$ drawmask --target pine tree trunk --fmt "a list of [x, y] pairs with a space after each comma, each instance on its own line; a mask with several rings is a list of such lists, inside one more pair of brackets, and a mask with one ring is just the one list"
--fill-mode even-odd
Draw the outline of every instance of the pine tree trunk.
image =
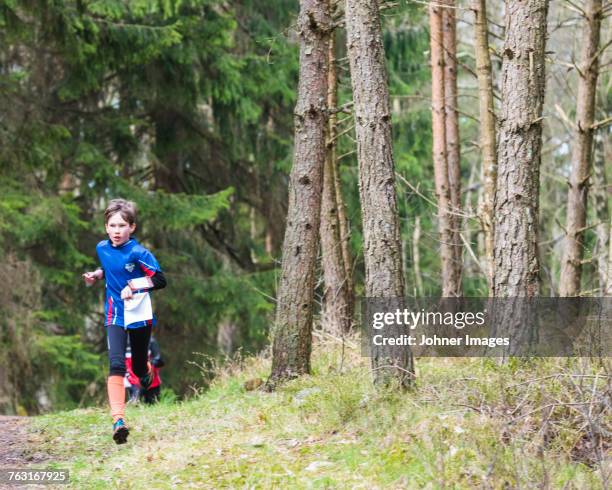
[[[463, 201], [463, 207], [466, 211], [467, 215], [463, 217], [461, 227], [463, 231], [464, 245], [467, 250], [469, 259], [465, 261], [462, 270], [462, 275], [467, 278], [481, 276], [483, 271], [482, 265], [478, 260], [478, 239], [480, 234], [477, 229], [472, 229], [470, 215], [474, 214], [473, 202], [475, 199], [477, 206], [481, 199], [482, 190], [482, 186], [475, 185], [479, 177], [479, 170], [478, 162], [474, 161], [471, 166], [467, 184]], [[469, 251], [468, 247], [473, 249]]]
[[590, 194], [596, 218], [597, 226], [595, 227], [596, 243], [594, 250], [594, 256], [596, 257], [597, 273], [599, 284], [600, 293], [602, 296], [606, 295], [608, 279], [608, 248], [610, 217], [608, 205], [607, 188], [607, 178], [605, 170], [606, 159], [603, 135], [600, 134], [595, 137], [594, 147], [593, 170], [593, 190]]
[[415, 280], [416, 292], [417, 296], [422, 296], [424, 291], [423, 282], [420, 267], [420, 252], [419, 245], [420, 247], [421, 229], [420, 216], [417, 215], [415, 218], [415, 224], [413, 236], [412, 240], [413, 256], [413, 269]]
[[494, 237], [494, 221], [493, 217], [497, 175], [496, 142], [492, 68], [488, 40], [488, 25], [486, 9], [486, 0], [474, 0], [472, 5], [475, 15], [475, 53], [478, 82], [480, 129], [480, 147], [482, 158], [483, 192], [481, 207], [479, 214], [484, 235], [485, 265], [490, 294], [492, 294], [493, 286], [494, 263], [493, 259]]
[[454, 268], [453, 225], [450, 212], [451, 208], [451, 200], [447, 159], [446, 135], [445, 98], [443, 41], [443, 9], [437, 4], [429, 4], [431, 62], [432, 72], [432, 123], [434, 178], [438, 207], [438, 222], [440, 246], [442, 285], [442, 297], [454, 297], [457, 289]]
[[586, 22], [582, 36], [582, 48], [579, 75], [576, 116], [576, 132], [573, 139], [574, 143], [572, 154], [572, 168], [570, 177], [567, 204], [566, 234], [564, 251], [561, 267], [559, 293], [561, 297], [576, 296], [580, 295], [583, 249], [584, 245], [583, 241], [584, 229], [586, 225], [587, 203], [593, 142], [593, 128], [596, 90], [598, 74], [598, 52], [602, 12], [602, 0], [587, 0], [585, 4]]
[[[404, 304], [404, 283], [392, 144], [391, 118], [385, 58], [379, 10], [377, 0], [347, 0], [345, 12], [348, 50], [353, 94], [359, 168], [360, 196], [362, 211], [364, 242], [365, 292], [367, 297], [393, 298], [399, 307]], [[385, 384], [397, 380], [402, 387], [409, 386], [414, 372], [412, 353], [407, 349], [393, 349], [373, 346], [371, 356], [375, 384]]]
[[[350, 247], [350, 224], [342, 191], [339, 162], [334, 155], [334, 185], [335, 189], [341, 245], [344, 267], [345, 265], [345, 275], [349, 300], [349, 313], [351, 320], [351, 327], [354, 319], [355, 299], [353, 277], [353, 259]], [[337, 96], [338, 72], [337, 67], [334, 72], [334, 82], [336, 89], [334, 93], [334, 105], [337, 105]], [[335, 35], [331, 38], [335, 48], [336, 42]], [[334, 2], [336, 10], [339, 7], [339, 3]], [[334, 64], [336, 62], [334, 49]], [[337, 127], [334, 123], [334, 131]], [[337, 147], [334, 146], [334, 153]], [[333, 116], [335, 121], [338, 119]]]
[[[608, 236], [607, 242], [608, 246], [607, 254], [602, 251], [604, 262], [601, 267], [605, 269], [605, 286], [602, 285], [602, 296], [612, 296], [612, 214], [608, 208], [607, 224]], [[612, 161], [612, 144], [609, 139], [606, 139], [604, 134], [603, 143], [603, 163]], [[604, 190], [606, 199], [607, 200], [609, 189], [609, 185], [604, 174], [604, 181], [606, 186]]]
[[354, 319], [355, 299], [353, 276], [353, 258], [350, 249], [350, 224], [348, 218], [341, 185], [339, 162], [335, 161], [334, 168], [334, 187], [335, 187], [339, 226], [343, 263], [345, 267], [345, 273], [349, 302], [349, 315], [351, 319], [351, 327]]
[[298, 31], [300, 39], [300, 67], [297, 104], [294, 113], [295, 132], [293, 165], [289, 185], [288, 214], [282, 256], [282, 269], [277, 296], [277, 308], [273, 335], [272, 372], [267, 384], [268, 389], [273, 389], [277, 382], [304, 374], [309, 373], [312, 336], [313, 294], [316, 257], [318, 250], [323, 169], [326, 155], [325, 138], [327, 122], [327, 60], [331, 22], [328, 0], [301, 0], [298, 21]]
[[449, 7], [443, 9], [443, 40], [445, 115], [445, 121], [446, 151], [450, 197], [452, 211], [450, 219], [452, 233], [453, 259], [451, 264], [452, 286], [453, 290], [449, 292], [449, 296], [462, 296], [462, 250], [461, 231], [462, 221], [460, 216], [461, 208], [461, 189], [460, 148], [459, 125], [457, 107], [457, 56], [456, 29], [455, 0], [445, 0]]
[[495, 230], [494, 249], [495, 271], [493, 282], [495, 297], [531, 297], [539, 295], [539, 266], [537, 244], [538, 237], [539, 179], [542, 139], [542, 110], [545, 92], [545, 64], [546, 22], [548, 6], [548, 0], [508, 0], [506, 4], [505, 21], [506, 29], [503, 56], [501, 90], [502, 95], [498, 149], [498, 174], [495, 204]]
[[608, 247], [609, 245], [607, 260], [607, 279], [606, 288], [603, 296], [612, 296], [612, 218], [611, 216], [608, 226], [609, 232], [610, 234], [608, 240]]
[[336, 160], [334, 167], [334, 185], [336, 193], [336, 202], [337, 206], [341, 246], [343, 261], [345, 268], [345, 276], [347, 287], [349, 302], [349, 315], [351, 319], [351, 327], [354, 319], [355, 302], [355, 298], [353, 278], [353, 260], [350, 248], [350, 227], [341, 186], [341, 182], [339, 172], [339, 164]]
[[[336, 114], [331, 114], [329, 118], [327, 153], [324, 169], [322, 202], [321, 207], [321, 240], [322, 266], [325, 286], [323, 299], [322, 318], [322, 325], [325, 330], [335, 334], [340, 335], [349, 331], [352, 323], [351, 316], [349, 292], [341, 241], [336, 190], [335, 180], [336, 150]], [[328, 62], [329, 66], [328, 83], [328, 105], [331, 109], [337, 106], [337, 85], [335, 59], [335, 37], [333, 33], [330, 39]]]

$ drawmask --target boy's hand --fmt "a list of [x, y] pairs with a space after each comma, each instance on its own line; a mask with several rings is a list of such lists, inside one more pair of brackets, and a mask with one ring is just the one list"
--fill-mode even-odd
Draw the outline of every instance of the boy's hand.
[[103, 271], [100, 269], [97, 270], [92, 272], [87, 272], [82, 275], [83, 278], [87, 286], [91, 286], [92, 285], [98, 280], [102, 278]]
[[121, 292], [121, 299], [125, 300], [126, 299], [132, 299], [133, 295], [133, 292], [130, 286], [126, 286]]

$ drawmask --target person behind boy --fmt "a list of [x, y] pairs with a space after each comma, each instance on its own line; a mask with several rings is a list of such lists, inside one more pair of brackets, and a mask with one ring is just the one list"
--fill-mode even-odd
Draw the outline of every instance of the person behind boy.
[[149, 348], [149, 361], [151, 365], [151, 369], [153, 374], [153, 380], [148, 390], [141, 389], [141, 396], [143, 397], [146, 404], [153, 404], [159, 401], [161, 385], [162, 383], [160, 375], [160, 369], [166, 365], [162, 357], [158, 342], [152, 334], [150, 341]]
[[138, 378], [134, 373], [132, 367], [132, 362], [130, 348], [126, 354], [126, 368], [127, 372], [126, 377], [127, 381], [130, 385], [129, 391], [130, 395], [130, 402], [135, 403], [141, 396], [145, 403], [150, 405], [158, 402], [159, 400], [161, 383], [160, 370], [165, 364], [160, 351], [158, 342], [152, 335], [150, 339], [148, 356], [152, 377], [152, 381], [149, 388], [145, 389], [140, 386]]
[[126, 353], [126, 373], [124, 379], [124, 386], [126, 389], [127, 400], [127, 404], [137, 403], [139, 401], [140, 391], [140, 387], [139, 383], [138, 378], [134, 373], [132, 369], [131, 350], [130, 346], [128, 345]]
[[123, 199], [113, 199], [104, 212], [105, 229], [110, 239], [101, 241], [96, 248], [101, 265], [96, 271], [83, 273], [83, 278], [88, 286], [104, 278], [106, 282], [105, 309], [105, 323], [109, 355], [109, 374], [107, 385], [110, 409], [113, 422], [113, 439], [118, 445], [127, 442], [129, 430], [125, 422], [125, 394], [123, 378], [126, 372], [125, 358], [128, 335], [131, 343], [132, 362], [134, 373], [138, 376], [141, 387], [148, 388], [152, 381], [152, 373], [148, 366], [148, 349], [152, 328], [156, 321], [153, 311], [149, 291], [166, 287], [166, 279], [154, 255], [139, 243], [132, 235], [136, 228], [136, 207], [134, 203]]

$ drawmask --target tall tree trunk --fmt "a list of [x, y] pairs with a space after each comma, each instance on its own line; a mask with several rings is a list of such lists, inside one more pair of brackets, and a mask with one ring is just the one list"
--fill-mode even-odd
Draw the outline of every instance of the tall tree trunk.
[[488, 40], [488, 25], [486, 7], [486, 0], [473, 0], [472, 7], [475, 14], [475, 53], [478, 83], [480, 127], [480, 133], [479, 140], [482, 159], [483, 192], [481, 208], [479, 215], [484, 234], [485, 266], [490, 295], [493, 291], [493, 285], [494, 263], [493, 259], [494, 237], [494, 204], [497, 174], [496, 142], [492, 68]]
[[335, 161], [334, 168], [334, 183], [338, 216], [339, 228], [342, 254], [343, 258], [343, 263], [345, 267], [345, 276], [349, 300], [349, 313], [351, 320], [351, 326], [354, 319], [355, 302], [355, 298], [353, 276], [353, 258], [350, 249], [350, 225], [342, 192], [339, 162]]
[[432, 71], [432, 122], [434, 177], [438, 208], [438, 222], [440, 242], [441, 269], [442, 281], [442, 297], [454, 297], [457, 290], [454, 269], [453, 225], [450, 212], [451, 208], [451, 201], [447, 158], [446, 135], [445, 98], [443, 41], [443, 10], [440, 5], [431, 3], [429, 8], [431, 61]]
[[505, 37], [503, 53], [501, 92], [502, 96], [498, 148], [498, 174], [495, 204], [495, 230], [494, 249], [495, 271], [493, 282], [494, 295], [498, 297], [531, 297], [539, 295], [539, 266], [537, 244], [538, 237], [539, 179], [542, 139], [542, 110], [545, 92], [545, 62], [546, 24], [548, 0], [508, 0], [506, 4], [505, 21]]
[[586, 224], [587, 202], [593, 141], [593, 129], [596, 89], [598, 74], [598, 52], [602, 12], [602, 0], [587, 0], [585, 4], [586, 23], [583, 30], [581, 60], [578, 72], [579, 76], [576, 115], [576, 131], [572, 153], [572, 165], [568, 193], [565, 246], [561, 266], [559, 293], [561, 297], [580, 295], [583, 249], [583, 237]]
[[421, 274], [420, 265], [420, 250], [419, 250], [421, 234], [421, 229], [420, 216], [417, 215], [415, 218], [415, 224], [413, 236], [412, 240], [413, 256], [413, 270], [415, 278], [416, 293], [418, 296], [422, 296], [424, 291], [423, 282]]
[[[353, 259], [350, 247], [350, 224], [342, 191], [339, 162], [334, 155], [334, 185], [335, 189], [341, 245], [344, 267], [345, 265], [345, 276], [347, 283], [347, 288], [349, 295], [349, 311], [352, 323], [354, 319], [355, 298], [353, 276]], [[334, 105], [337, 105], [338, 69], [334, 71], [335, 80]], [[340, 0], [333, 1], [336, 10], [339, 8]], [[336, 42], [335, 36], [332, 39], [335, 46]], [[337, 131], [336, 125], [334, 123], [334, 131]], [[334, 64], [336, 62], [334, 49]], [[334, 153], [337, 147], [334, 146]], [[334, 121], [338, 121], [335, 117]]]
[[[359, 168], [360, 196], [363, 221], [365, 273], [365, 292], [367, 297], [392, 298], [400, 308], [404, 303], [405, 284], [404, 283], [392, 144], [391, 118], [385, 58], [378, 4], [377, 0], [347, 0], [345, 12], [348, 50], [353, 94]], [[396, 379], [402, 387], [409, 386], [414, 372], [411, 350], [372, 346], [372, 364], [375, 384], [384, 384]]]
[[349, 301], [349, 313], [352, 325], [354, 318], [355, 302], [355, 298], [353, 276], [353, 261], [352, 254], [350, 250], [350, 227], [341, 186], [339, 163], [337, 160], [334, 166], [334, 185], [336, 193], [336, 201], [338, 213], [339, 228], [342, 254], [343, 258], [343, 263], [345, 267], [345, 279], [347, 284], [347, 288]]
[[267, 384], [268, 389], [273, 389], [277, 382], [309, 372], [312, 336], [313, 294], [316, 257], [318, 249], [323, 169], [326, 155], [325, 139], [327, 122], [327, 81], [328, 51], [331, 21], [328, 0], [301, 0], [298, 21], [298, 31], [300, 38], [300, 67], [297, 104], [294, 113], [295, 132], [293, 165], [289, 185], [288, 215], [282, 254], [282, 271], [278, 287], [272, 358], [272, 372]]
[[[469, 258], [464, 264], [462, 269], [464, 277], [469, 278], [481, 276], [483, 271], [481, 262], [478, 259], [478, 252], [477, 247], [480, 245], [478, 241], [480, 233], [478, 229], [472, 229], [471, 224], [471, 218], [468, 216], [474, 214], [474, 209], [473, 202], [475, 199], [477, 207], [481, 199], [482, 191], [482, 186], [474, 185], [478, 180], [480, 171], [478, 162], [473, 162], [471, 166], [467, 184], [463, 201], [463, 207], [468, 214], [464, 217], [461, 225], [463, 236], [464, 247]], [[474, 240], [474, 234], [477, 234]]]
[[608, 246], [609, 246], [607, 260], [607, 279], [605, 291], [603, 296], [612, 296], [612, 216], [609, 221], [608, 226], [609, 231]]
[[457, 55], [456, 32], [455, 0], [445, 0], [449, 7], [443, 9], [443, 37], [445, 120], [446, 151], [450, 197], [452, 212], [450, 216], [453, 249], [452, 276], [452, 291], [448, 291], [450, 296], [462, 296], [462, 246], [461, 235], [462, 221], [459, 214], [461, 210], [460, 151], [459, 125], [457, 107]]
[[[341, 241], [335, 180], [336, 150], [336, 114], [330, 114], [329, 121], [327, 155], [324, 168], [320, 231], [321, 237], [322, 266], [325, 286], [323, 299], [322, 318], [322, 324], [324, 329], [335, 334], [340, 334], [348, 332], [351, 326], [351, 316], [349, 292]], [[330, 37], [328, 60], [329, 67], [328, 80], [328, 105], [331, 109], [337, 106], [337, 84], [335, 60], [335, 34]]]
[[[593, 171], [593, 190], [590, 194], [595, 212], [596, 220], [598, 224], [595, 228], [596, 240], [596, 244], [594, 250], [594, 254], [596, 258], [597, 273], [599, 284], [600, 293], [603, 297], [607, 293], [608, 274], [612, 271], [608, 271], [608, 249], [610, 217], [608, 205], [607, 188], [607, 181], [605, 169], [606, 159], [606, 155], [605, 151], [606, 145], [603, 140], [604, 135], [600, 134], [595, 136], [594, 148]], [[609, 159], [612, 155], [608, 155]]]

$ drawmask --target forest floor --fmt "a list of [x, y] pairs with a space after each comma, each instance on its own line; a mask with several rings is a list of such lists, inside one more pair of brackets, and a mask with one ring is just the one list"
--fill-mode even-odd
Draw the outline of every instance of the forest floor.
[[29, 431], [31, 419], [27, 417], [13, 416], [0, 416], [0, 467], [24, 468], [30, 465], [37, 464], [49, 459], [49, 455], [43, 452], [35, 450], [35, 443], [40, 441], [41, 437]]
[[317, 342], [313, 352], [313, 374], [287, 383], [272, 394], [249, 389], [269, 373], [270, 360], [259, 356], [234, 361], [216, 370], [216, 378], [208, 390], [181, 403], [165, 395], [157, 406], [128, 406], [126, 419], [131, 431], [128, 443], [117, 447], [111, 439], [111, 425], [106, 408], [88, 408], [33, 418], [27, 437], [36, 439], [37, 450], [51, 455], [45, 466], [70, 470], [71, 488], [362, 488], [366, 489], [459, 488], [537, 488], [602, 489], [610, 486], [612, 466], [610, 366], [582, 359], [512, 360], [504, 366], [491, 359], [417, 359], [417, 387], [407, 393], [372, 388], [369, 359], [363, 358], [355, 338], [343, 347], [332, 341]]
[[27, 463], [23, 450], [27, 441], [27, 432], [25, 429], [28, 424], [28, 419], [24, 417], [8, 416], [0, 416], [0, 464], [3, 466], [19, 467]]
[[[29, 430], [31, 421], [28, 417], [10, 416], [0, 416], [0, 469], [15, 469], [24, 470], [30, 467], [38, 466], [49, 458], [48, 454], [36, 450], [37, 435]], [[0, 489], [11, 488], [7, 485], [3, 485], [0, 480]]]

